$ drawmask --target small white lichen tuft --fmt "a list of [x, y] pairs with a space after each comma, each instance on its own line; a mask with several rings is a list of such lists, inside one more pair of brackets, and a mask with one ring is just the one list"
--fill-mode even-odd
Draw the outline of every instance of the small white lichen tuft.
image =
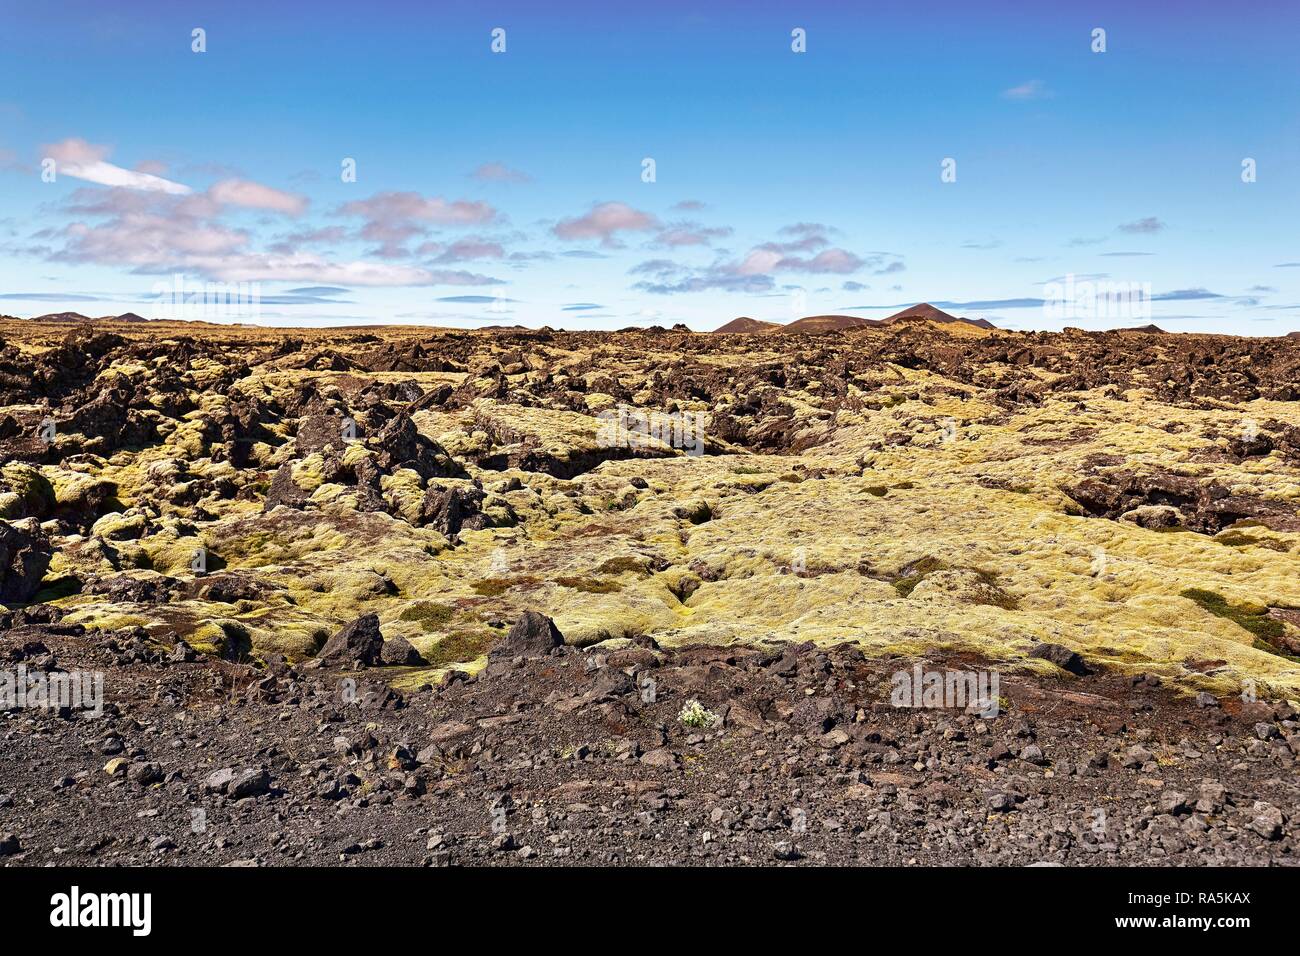
[[696, 700], [692, 699], [685, 704], [678, 715], [679, 722], [686, 726], [696, 728], [710, 728], [719, 720], [718, 716], [707, 709]]

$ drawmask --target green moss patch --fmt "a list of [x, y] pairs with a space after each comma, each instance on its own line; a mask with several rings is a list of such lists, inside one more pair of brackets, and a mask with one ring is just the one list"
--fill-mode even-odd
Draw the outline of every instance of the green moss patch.
[[1285, 543], [1265, 538], [1258, 538], [1235, 530], [1231, 530], [1219, 534], [1213, 539], [1218, 543], [1232, 547], [1262, 547], [1281, 552], [1285, 552], [1289, 550]]
[[622, 587], [617, 581], [603, 581], [591, 578], [585, 578], [573, 576], [563, 576], [555, 579], [558, 585], [588, 593], [613, 593], [621, 591]]
[[426, 630], [435, 630], [449, 623], [454, 615], [453, 608], [431, 602], [416, 602], [404, 609], [399, 616], [399, 620], [419, 623]]
[[505, 593], [513, 587], [529, 585], [538, 583], [538, 578], [526, 576], [512, 579], [491, 578], [475, 583], [472, 587], [475, 593], [484, 596], [499, 596]]
[[602, 563], [597, 569], [600, 574], [619, 574], [631, 572], [638, 573], [646, 573], [647, 570], [645, 560], [639, 557], [629, 555], [609, 559]]
[[1252, 645], [1256, 650], [1260, 650], [1283, 658], [1294, 663], [1300, 663], [1300, 656], [1293, 655], [1285, 651], [1262, 639], [1256, 639]]
[[32, 599], [32, 604], [48, 603], [81, 593], [82, 583], [78, 578], [72, 575], [65, 575], [51, 580], [47, 579], [43, 582], [41, 588]]
[[1205, 610], [1215, 615], [1232, 621], [1265, 642], [1281, 637], [1285, 631], [1281, 622], [1269, 616], [1267, 608], [1256, 605], [1234, 605], [1223, 596], [1215, 592], [1197, 588], [1189, 588], [1181, 592], [1181, 596], [1193, 601]]
[[1019, 610], [1018, 602], [1015, 597], [1007, 593], [1001, 588], [996, 573], [982, 568], [973, 568], [974, 572], [983, 583], [989, 587], [991, 593], [988, 600], [981, 602], [991, 606], [995, 606], [1005, 610]]
[[498, 635], [485, 628], [476, 630], [455, 631], [435, 645], [423, 655], [432, 667], [443, 666], [475, 660], [485, 654], [498, 639]]
[[892, 584], [901, 597], [908, 597], [917, 585], [929, 574], [935, 571], [943, 570], [947, 567], [941, 560], [927, 556], [900, 569], [900, 577]]

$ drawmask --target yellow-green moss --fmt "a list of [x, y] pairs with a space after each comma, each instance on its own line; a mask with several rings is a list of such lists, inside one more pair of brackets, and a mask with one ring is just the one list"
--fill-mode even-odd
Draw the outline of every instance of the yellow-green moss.
[[599, 594], [615, 593], [623, 589], [617, 581], [596, 579], [596, 578], [566, 575], [557, 577], [554, 582], [564, 587], [588, 593]]
[[443, 626], [450, 622], [455, 613], [452, 608], [431, 602], [422, 601], [413, 603], [404, 609], [399, 616], [399, 620], [419, 623], [426, 631], [435, 629]]
[[1181, 591], [1181, 596], [1190, 599], [1212, 614], [1230, 620], [1263, 641], [1269, 641], [1279, 637], [1285, 632], [1282, 622], [1268, 616], [1268, 608], [1257, 605], [1239, 605], [1229, 602], [1223, 595], [1200, 588], [1189, 588]]

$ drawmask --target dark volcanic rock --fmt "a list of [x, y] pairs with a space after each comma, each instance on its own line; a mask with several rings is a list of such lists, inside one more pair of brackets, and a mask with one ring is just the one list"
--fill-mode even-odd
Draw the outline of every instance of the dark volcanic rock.
[[422, 666], [427, 662], [409, 641], [401, 637], [395, 637], [384, 642], [381, 652], [381, 659], [384, 664], [395, 666]]
[[30, 600], [40, 588], [42, 579], [49, 566], [52, 555], [48, 540], [38, 532], [21, 530], [16, 526], [7, 522], [0, 522], [0, 603], [7, 604], [24, 603]]
[[258, 768], [245, 770], [234, 774], [230, 780], [227, 790], [227, 796], [234, 800], [252, 796], [258, 796], [268, 792], [270, 788], [271, 779], [267, 770]]
[[269, 488], [264, 504], [264, 511], [270, 511], [278, 505], [299, 509], [303, 507], [307, 501], [308, 497], [307, 493], [294, 482], [292, 464], [287, 462], [276, 471]]
[[421, 523], [435, 528], [448, 537], [455, 537], [466, 525], [479, 515], [485, 492], [475, 487], [466, 488], [458, 486], [443, 490], [432, 487], [427, 491], [421, 507]]
[[110, 388], [102, 391], [90, 402], [80, 405], [64, 427], [67, 431], [102, 439], [104, 450], [113, 450], [123, 447], [145, 446], [157, 440], [158, 436], [154, 422], [135, 409], [130, 407], [132, 396], [126, 389]]
[[409, 415], [402, 413], [393, 418], [380, 432], [370, 444], [378, 453], [377, 459], [380, 468], [390, 472], [399, 468], [409, 468], [416, 471], [424, 479], [435, 477], [459, 477], [465, 474], [464, 470], [453, 460], [441, 446], [420, 434]]
[[1038, 645], [1029, 653], [1029, 657], [1044, 659], [1067, 671], [1080, 676], [1085, 676], [1091, 672], [1082, 657], [1078, 654], [1059, 644], [1044, 643]]
[[326, 643], [318, 654], [318, 658], [327, 663], [344, 665], [358, 662], [364, 666], [374, 666], [380, 663], [384, 644], [377, 615], [372, 613], [361, 616], [335, 633]]
[[[1289, 503], [1244, 495], [1232, 495], [1229, 489], [1219, 484], [1166, 473], [1139, 474], [1117, 471], [1104, 475], [1091, 475], [1063, 489], [1088, 515], [1116, 520], [1126, 517], [1144, 527], [1184, 527], [1200, 533], [1213, 534], [1243, 519], [1255, 519], [1268, 526], [1286, 527], [1297, 522], [1297, 509]], [[1142, 517], [1141, 509], [1153, 507], [1158, 512], [1154, 518]]]
[[295, 448], [299, 457], [322, 451], [327, 447], [340, 451], [348, 440], [345, 436], [346, 416], [318, 400], [313, 400], [305, 410], [295, 438]]
[[174, 595], [181, 582], [177, 579], [163, 575], [156, 575], [149, 577], [132, 577], [122, 574], [96, 579], [85, 582], [84, 590], [90, 593], [104, 595], [114, 602], [149, 604], [164, 602]]
[[508, 633], [505, 639], [498, 643], [490, 652], [490, 656], [495, 658], [528, 657], [538, 657], [547, 655], [551, 650], [564, 644], [563, 636], [554, 623], [552, 619], [536, 611], [525, 611]]

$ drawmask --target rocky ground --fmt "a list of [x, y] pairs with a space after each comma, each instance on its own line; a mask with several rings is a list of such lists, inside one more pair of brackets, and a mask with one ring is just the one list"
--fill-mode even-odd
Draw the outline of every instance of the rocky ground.
[[[14, 707], [0, 726], [0, 853], [5, 863], [771, 863], [1293, 863], [1300, 683], [1300, 341], [1146, 333], [1015, 333], [927, 324], [794, 336], [365, 329], [287, 331], [166, 324], [78, 327], [0, 321], [0, 604], [0, 665], [40, 674], [102, 670], [108, 707], [100, 718]], [[894, 706], [889, 681], [918, 662], [928, 671], [976, 670], [1001, 676], [999, 716]], [[642, 419], [680, 428], [648, 437], [608, 428]]]
[[[868, 659], [853, 645], [787, 645], [777, 653], [742, 646], [663, 649], [648, 637], [611, 652], [566, 647], [548, 618], [527, 614], [475, 677], [454, 671], [435, 686], [397, 693], [371, 668], [234, 664], [182, 653], [158, 654], [145, 642], [105, 641], [75, 625], [22, 623], [21, 612], [3, 647], [35, 666], [105, 670], [110, 707], [102, 717], [15, 710], [2, 725], [5, 754], [0, 823], [6, 863], [135, 865], [458, 864], [1093, 864], [1296, 864], [1300, 716], [1289, 704], [1177, 697], [1158, 677], [1125, 678], [1102, 672], [1005, 679], [1000, 715], [990, 718], [952, 710], [899, 708], [889, 701], [890, 676], [910, 659]], [[928, 666], [970, 668], [979, 662], [935, 659]], [[704, 719], [681, 719], [694, 700]]]

